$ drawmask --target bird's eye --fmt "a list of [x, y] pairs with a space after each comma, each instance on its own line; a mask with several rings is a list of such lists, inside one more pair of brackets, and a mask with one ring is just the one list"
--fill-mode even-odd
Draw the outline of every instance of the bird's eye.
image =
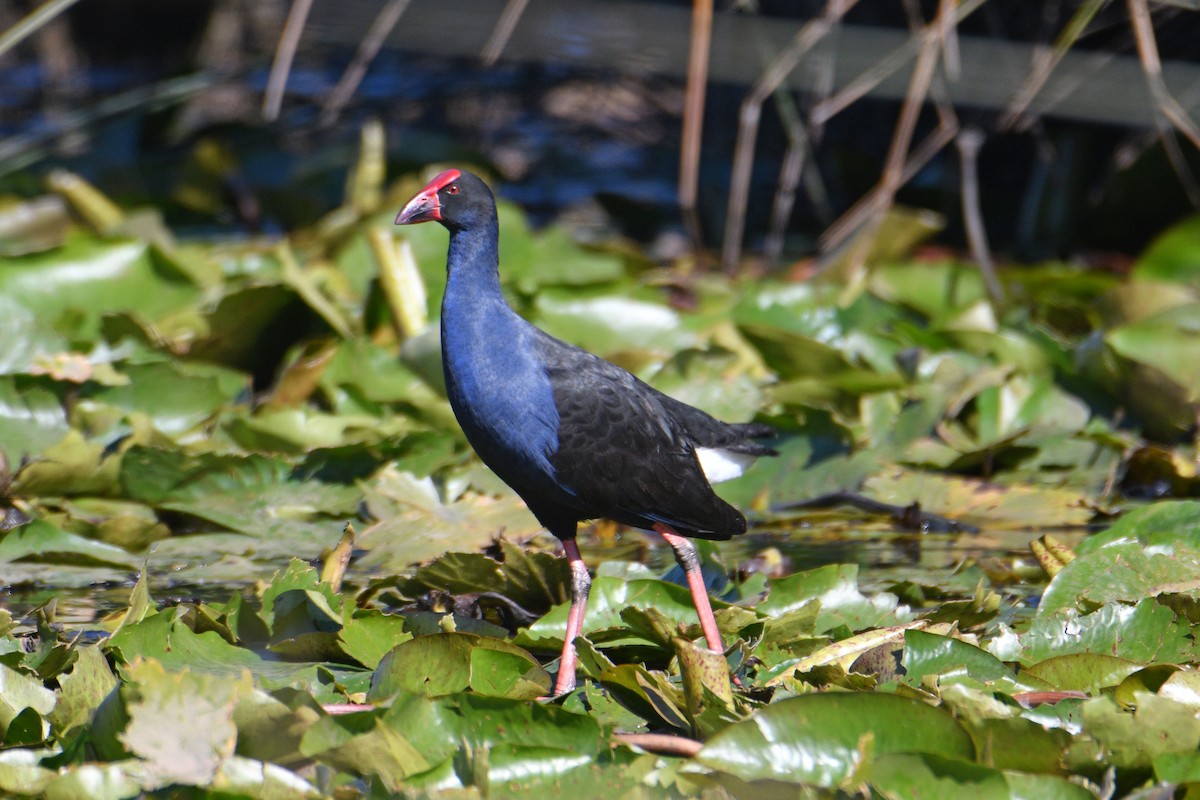
[[446, 189], [447, 193], [451, 195], [455, 195], [459, 193], [459, 187], [455, 184], [451, 184]]

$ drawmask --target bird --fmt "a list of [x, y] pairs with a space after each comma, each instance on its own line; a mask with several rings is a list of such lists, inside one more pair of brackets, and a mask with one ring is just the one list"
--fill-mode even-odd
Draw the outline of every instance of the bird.
[[658, 533], [670, 545], [685, 576], [709, 650], [725, 652], [704, 581], [697, 551], [690, 538], [725, 540], [747, 531], [745, 516], [714, 493], [710, 483], [739, 476], [758, 457], [778, 454], [761, 440], [775, 436], [774, 428], [761, 423], [727, 423], [656, 390], [627, 371], [583, 349], [550, 336], [516, 313], [503, 296], [499, 274], [499, 230], [495, 198], [485, 182], [467, 170], [447, 169], [436, 176], [402, 208], [394, 221], [398, 226], [436, 221], [448, 230], [447, 281], [441, 307], [440, 331], [447, 398], [466, 438], [483, 462], [521, 497], [540, 524], [561, 541], [570, 571], [570, 604], [564, 642], [554, 686], [555, 697], [575, 689], [577, 660], [575, 641], [582, 629], [591, 580], [576, 540], [579, 523], [599, 518]]

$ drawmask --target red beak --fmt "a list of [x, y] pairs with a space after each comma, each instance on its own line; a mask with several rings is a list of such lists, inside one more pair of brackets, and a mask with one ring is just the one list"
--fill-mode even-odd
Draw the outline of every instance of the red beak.
[[408, 202], [395, 219], [395, 224], [402, 225], [441, 220], [441, 210], [437, 187], [431, 185], [425, 188]]

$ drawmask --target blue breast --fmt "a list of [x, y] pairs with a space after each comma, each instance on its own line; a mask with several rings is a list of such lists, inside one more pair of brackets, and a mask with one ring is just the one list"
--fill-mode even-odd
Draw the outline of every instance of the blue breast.
[[442, 307], [442, 334], [443, 362], [449, 401], [468, 439], [485, 463], [504, 480], [522, 493], [530, 491], [555, 497], [566, 490], [558, 485], [550, 458], [557, 449], [559, 418], [550, 382], [534, 351], [534, 329], [509, 308], [498, 291], [482, 291], [452, 273]]

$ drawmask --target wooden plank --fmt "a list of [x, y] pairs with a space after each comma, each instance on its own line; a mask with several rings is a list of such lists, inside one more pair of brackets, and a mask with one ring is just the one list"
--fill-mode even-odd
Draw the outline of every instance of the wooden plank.
[[[686, 76], [690, 14], [689, 8], [616, 0], [531, 0], [500, 59], [501, 63], [552, 63], [679, 78]], [[1154, 110], [1137, 57], [1075, 51], [1068, 53], [1030, 108], [1036, 114], [1142, 128], [1153, 124]], [[478, 59], [505, 5], [504, 0], [414, 0], [389, 39], [388, 46], [412, 53], [447, 58]], [[1031, 70], [1037, 48], [1031, 44], [961, 36], [961, 79], [947, 86], [955, 106], [999, 110], [1005, 108]], [[785, 48], [804, 21], [723, 13], [714, 19], [710, 74], [714, 82], [741, 85], [752, 84], [772, 58]], [[902, 30], [845, 25], [815, 55], [834, 58], [834, 87], [841, 87], [904, 43], [908, 33]], [[315, 4], [302, 46], [356, 46], [378, 9], [378, 0], [342, 0]], [[1189, 113], [1200, 116], [1200, 65], [1178, 61], [1164, 63], [1165, 82]], [[903, 97], [910, 70], [906, 67], [878, 85], [869, 96], [897, 101]], [[795, 90], [811, 89], [815, 76], [811, 59], [790, 75], [789, 84]]]

